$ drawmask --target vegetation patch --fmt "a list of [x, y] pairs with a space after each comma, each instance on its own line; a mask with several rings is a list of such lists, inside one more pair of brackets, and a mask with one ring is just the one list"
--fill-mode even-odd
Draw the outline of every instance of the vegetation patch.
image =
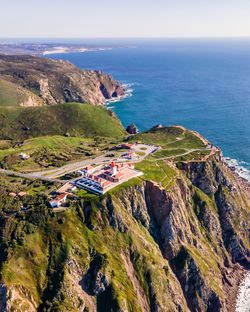
[[21, 107], [0, 107], [0, 139], [8, 139], [21, 140], [33, 137], [52, 135], [57, 135], [78, 136], [91, 137], [96, 136], [116, 138], [121, 138], [126, 134], [119, 120], [115, 117], [111, 111], [103, 107], [99, 107], [88, 104], [68, 103], [54, 106], [30, 107], [23, 108]]
[[171, 149], [175, 148], [182, 149], [195, 149], [204, 148], [205, 146], [201, 139], [192, 132], [183, 128], [179, 127], [163, 127], [159, 129], [150, 130], [136, 135], [129, 139], [133, 142], [140, 141], [147, 144], [153, 144], [161, 146], [164, 149]]
[[169, 165], [168, 165], [166, 161], [161, 160], [155, 161], [147, 160], [145, 160], [135, 165], [137, 169], [143, 172], [144, 174], [141, 178], [144, 180], [149, 180], [154, 181], [160, 184], [161, 186], [166, 187], [170, 186], [175, 180], [177, 176], [177, 172]]

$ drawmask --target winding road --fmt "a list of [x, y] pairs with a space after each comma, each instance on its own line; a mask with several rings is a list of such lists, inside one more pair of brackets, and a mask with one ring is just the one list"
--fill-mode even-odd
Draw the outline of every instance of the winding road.
[[[140, 162], [150, 155], [154, 153], [160, 149], [158, 146], [142, 144], [136, 144], [134, 150], [136, 152], [143, 152], [143, 155], [138, 155], [138, 158], [133, 160], [125, 160], [121, 158], [112, 157], [108, 157], [108, 153], [102, 155], [95, 158], [91, 158], [76, 162], [67, 164], [67, 165], [57, 168], [49, 170], [45, 170], [37, 172], [25, 173], [9, 170], [4, 169], [0, 169], [0, 173], [34, 180], [39, 179], [45, 181], [54, 182], [58, 182], [62, 183], [62, 180], [59, 180], [59, 177], [79, 170], [88, 165], [93, 164], [99, 165], [114, 161], [119, 162], [131, 162], [136, 163]], [[218, 149], [214, 147], [208, 149], [207, 147], [202, 149], [187, 149], [184, 153], [176, 155], [152, 159], [148, 159], [149, 161], [168, 160], [177, 157], [185, 156], [193, 152], [206, 151], [210, 150], [210, 154], [206, 155], [204, 159], [210, 156], [215, 153]], [[168, 150], [176, 150], [174, 148]]]

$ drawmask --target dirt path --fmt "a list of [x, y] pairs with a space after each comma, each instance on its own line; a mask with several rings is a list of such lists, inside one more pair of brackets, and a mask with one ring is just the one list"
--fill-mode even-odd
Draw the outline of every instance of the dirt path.
[[[148, 161], [155, 162], [155, 161], [164, 160], [172, 159], [176, 157], [179, 157], [187, 155], [193, 152], [206, 151], [210, 149], [204, 148], [202, 149], [186, 149], [186, 152], [176, 155], [169, 156], [158, 158], [152, 159], [148, 159]], [[214, 153], [216, 152], [211, 149], [209, 155], [204, 156], [204, 159], [206, 156], [206, 158], [210, 156], [211, 156], [212, 153]], [[175, 148], [171, 149], [168, 150], [179, 150]]]

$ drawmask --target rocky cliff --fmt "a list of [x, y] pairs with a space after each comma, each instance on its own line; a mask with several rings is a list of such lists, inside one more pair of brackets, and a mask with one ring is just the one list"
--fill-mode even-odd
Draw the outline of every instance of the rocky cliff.
[[1, 216], [1, 275], [0, 304], [3, 311], [176, 311], [233, 311], [233, 299], [237, 282], [243, 268], [249, 265], [250, 255], [249, 229], [250, 225], [250, 199], [248, 186], [231, 172], [219, 154], [214, 154], [205, 161], [195, 160], [168, 164], [176, 174], [170, 186], [164, 188], [157, 182], [147, 179], [138, 179], [113, 191], [102, 197], [86, 196], [76, 201], [72, 200], [70, 209], [62, 213], [54, 213], [45, 206], [46, 198], [41, 196], [35, 208], [31, 211]]
[[[124, 88], [109, 75], [100, 71], [80, 70], [69, 62], [29, 56], [12, 56], [0, 55], [0, 76], [2, 83], [0, 83], [0, 89], [4, 88], [1, 93], [6, 93], [6, 83], [12, 83], [11, 88], [14, 92], [13, 84], [17, 85], [15, 90], [23, 99], [16, 103], [23, 106], [40, 106], [42, 103], [52, 105], [68, 102], [75, 102], [88, 103], [98, 105], [104, 104], [105, 100], [114, 97], [124, 96]], [[14, 94], [12, 91], [10, 97]]]

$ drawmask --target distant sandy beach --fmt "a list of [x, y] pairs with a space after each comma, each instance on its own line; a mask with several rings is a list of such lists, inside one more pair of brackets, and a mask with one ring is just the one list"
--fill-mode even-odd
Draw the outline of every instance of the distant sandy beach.
[[84, 48], [78, 48], [80, 49], [74, 48], [74, 49], [66, 47], [57, 47], [47, 50], [43, 51], [42, 54], [44, 55], [61, 54], [68, 53], [79, 52], [83, 52], [90, 51], [90, 49]]

